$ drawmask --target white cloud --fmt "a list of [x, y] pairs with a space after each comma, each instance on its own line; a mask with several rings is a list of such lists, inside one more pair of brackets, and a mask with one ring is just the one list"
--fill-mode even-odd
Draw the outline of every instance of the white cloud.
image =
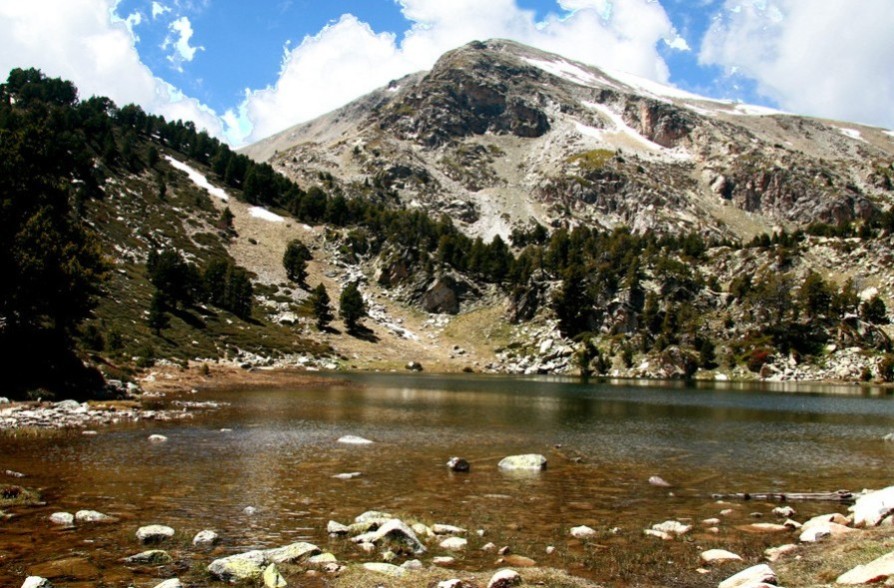
[[151, 6], [151, 10], [152, 18], [156, 19], [165, 14], [166, 13], [171, 12], [171, 8], [158, 2], [154, 1]]
[[36, 67], [49, 76], [66, 78], [76, 84], [82, 97], [101, 95], [109, 97], [118, 104], [138, 103], [146, 110], [166, 117], [192, 120], [199, 126], [218, 136], [222, 135], [222, 123], [215, 113], [194, 99], [186, 97], [169, 84], [154, 76], [142, 62], [134, 46], [135, 41], [124, 20], [111, 17], [118, 0], [43, 0], [39, 2], [0, 2], [0, 77], [4, 80], [10, 69]]
[[846, 0], [727, 0], [723, 17], [715, 20], [702, 42], [699, 59], [702, 64], [719, 65], [756, 81], [759, 92], [775, 100], [785, 110], [825, 117], [862, 122], [894, 128], [894, 70], [891, 66], [891, 58], [894, 54], [894, 13], [890, 0], [862, 0], [858, 3]]
[[557, 7], [564, 15], [552, 15], [537, 23], [533, 12], [520, 9], [514, 0], [452, 0], [398, 0], [405, 18], [414, 23], [400, 43], [395, 35], [388, 33], [377, 34], [353, 16], [346, 15], [314, 36], [305, 38], [295, 49], [287, 49], [279, 79], [273, 86], [257, 91], [248, 91], [243, 105], [225, 114], [229, 135], [234, 142], [258, 140], [292, 125], [325, 113], [404, 74], [430, 68], [441, 54], [471, 41], [493, 38], [508, 38], [585, 62], [630, 72], [665, 83], [669, 76], [668, 68], [658, 51], [659, 42], [666, 42], [670, 47], [685, 50], [688, 46], [675, 30], [662, 6], [658, 2], [646, 0], [557, 0]]
[[183, 16], [170, 23], [168, 27], [171, 33], [160, 47], [164, 50], [170, 48], [174, 49], [172, 54], [168, 55], [168, 59], [178, 71], [183, 71], [182, 64], [194, 60], [197, 50], [204, 50], [204, 47], [198, 46], [194, 47], [190, 45], [190, 41], [194, 33], [191, 23], [187, 17]]

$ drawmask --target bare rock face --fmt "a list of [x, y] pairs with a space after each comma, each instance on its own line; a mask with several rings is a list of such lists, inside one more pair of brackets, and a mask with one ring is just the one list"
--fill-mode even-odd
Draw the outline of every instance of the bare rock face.
[[447, 275], [436, 279], [426, 290], [422, 297], [422, 306], [427, 312], [434, 313], [438, 313], [455, 314], [459, 312], [459, 297], [457, 291], [457, 285], [455, 280]]

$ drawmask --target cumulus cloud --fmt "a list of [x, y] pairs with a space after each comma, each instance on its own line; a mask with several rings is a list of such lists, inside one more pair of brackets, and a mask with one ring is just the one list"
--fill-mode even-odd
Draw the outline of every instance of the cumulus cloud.
[[182, 64], [194, 60], [197, 50], [204, 50], [204, 47], [198, 46], [191, 46], [190, 42], [194, 32], [191, 23], [187, 17], [183, 16], [170, 23], [168, 28], [171, 34], [166, 38], [161, 48], [164, 50], [173, 49], [173, 52], [167, 58], [178, 71], [183, 72]]
[[889, 0], [862, 0], [857, 4], [847, 0], [727, 0], [721, 18], [716, 19], [703, 39], [699, 55], [699, 63], [719, 66], [756, 81], [758, 91], [777, 102], [782, 108], [794, 112], [879, 125], [894, 129], [894, 77], [890, 59], [894, 52], [894, 11]]
[[170, 7], [154, 1], [151, 5], [151, 10], [152, 18], [156, 19], [165, 14], [172, 11]]
[[313, 36], [307, 37], [296, 48], [287, 48], [279, 78], [273, 86], [257, 91], [247, 90], [245, 102], [225, 115], [229, 137], [235, 142], [258, 140], [297, 123], [325, 113], [404, 74], [430, 68], [443, 52], [475, 40], [508, 38], [584, 62], [627, 71], [661, 82], [668, 81], [669, 71], [658, 50], [659, 43], [663, 42], [673, 49], [688, 50], [688, 45], [676, 32], [667, 14], [658, 2], [646, 0], [557, 0], [557, 11], [538, 23], [533, 12], [519, 8], [514, 0], [452, 0], [398, 0], [405, 18], [413, 23], [401, 40], [391, 33], [375, 33], [369, 26], [348, 14]]
[[0, 2], [0, 79], [15, 67], [41, 69], [46, 75], [68, 79], [76, 84], [82, 97], [97, 95], [107, 96], [119, 104], [138, 103], [147, 111], [171, 118], [189, 119], [216, 136], [222, 136], [223, 128], [219, 118], [214, 112], [194, 99], [188, 98], [164, 81], [154, 76], [142, 62], [135, 47], [135, 40], [126, 21], [111, 17], [118, 0], [43, 0], [39, 2]]

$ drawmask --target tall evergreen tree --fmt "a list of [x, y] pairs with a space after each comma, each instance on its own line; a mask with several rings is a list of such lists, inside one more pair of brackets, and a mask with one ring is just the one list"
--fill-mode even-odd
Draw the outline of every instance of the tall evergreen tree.
[[362, 295], [359, 290], [356, 282], [352, 282], [343, 289], [340, 297], [339, 306], [339, 313], [345, 324], [348, 331], [355, 331], [359, 320], [367, 315], [367, 310]]
[[317, 329], [323, 330], [327, 329], [334, 317], [330, 304], [330, 298], [325, 287], [322, 283], [314, 288], [309, 299], [312, 311], [316, 320]]

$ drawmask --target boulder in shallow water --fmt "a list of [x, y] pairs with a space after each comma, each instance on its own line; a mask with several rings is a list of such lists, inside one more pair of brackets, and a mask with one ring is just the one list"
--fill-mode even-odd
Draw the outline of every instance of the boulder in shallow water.
[[83, 523], [89, 523], [112, 522], [116, 521], [117, 519], [113, 517], [97, 511], [89, 510], [80, 510], [75, 513], [75, 521]]
[[139, 528], [136, 532], [136, 536], [139, 541], [144, 544], [157, 543], [167, 540], [174, 536], [175, 532], [173, 528], [162, 525], [147, 525]]
[[262, 576], [264, 588], [286, 588], [287, 583], [276, 567], [276, 565], [271, 563], [264, 571]]
[[215, 560], [208, 566], [207, 570], [215, 579], [225, 582], [237, 583], [242, 582], [255, 582], [261, 578], [268, 564], [264, 551], [254, 550]]
[[426, 549], [412, 529], [399, 519], [390, 519], [379, 527], [376, 531], [369, 533], [366, 542], [370, 542], [377, 545], [382, 542], [389, 543], [396, 543], [410, 549], [415, 553], [424, 553]]
[[507, 471], [538, 471], [545, 470], [547, 466], [547, 460], [543, 455], [537, 454], [524, 454], [505, 457], [498, 464], [499, 469]]
[[196, 534], [192, 542], [194, 546], [211, 546], [217, 544], [220, 539], [219, 535], [213, 530], [203, 530]]
[[44, 578], [37, 576], [31, 576], [26, 579], [21, 588], [53, 588], [53, 584], [48, 580]]
[[150, 565], [164, 565], [172, 562], [173, 558], [166, 552], [162, 550], [150, 550], [127, 557], [124, 561], [129, 564]]
[[75, 518], [71, 513], [65, 512], [55, 512], [50, 517], [50, 521], [54, 524], [64, 526], [73, 526]]
[[297, 542], [287, 546], [268, 550], [264, 552], [267, 559], [274, 563], [294, 563], [311, 556], [313, 556], [321, 553], [321, 549], [315, 545], [305, 542]]

